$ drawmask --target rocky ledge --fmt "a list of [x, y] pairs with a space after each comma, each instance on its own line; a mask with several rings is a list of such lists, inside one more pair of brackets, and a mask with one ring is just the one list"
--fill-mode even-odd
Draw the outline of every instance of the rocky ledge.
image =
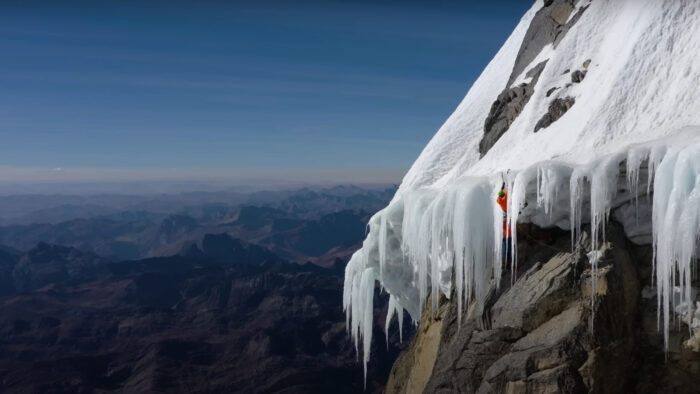
[[608, 240], [599, 251], [602, 255], [595, 277], [588, 262], [590, 244], [585, 235], [572, 253], [568, 232], [551, 233], [530, 227], [519, 230], [519, 237], [526, 239], [518, 247], [523, 251], [519, 269], [513, 277], [505, 274], [500, 286], [491, 285], [490, 293], [484, 309], [472, 304], [462, 323], [457, 320], [456, 304], [442, 297], [438, 311], [426, 308], [417, 334], [407, 350], [400, 355], [392, 370], [385, 391], [389, 393], [610, 393], [699, 392], [694, 382], [700, 367], [700, 355], [685, 325], [679, 330], [672, 330], [668, 352], [664, 350], [663, 333], [657, 330], [656, 292], [651, 288], [651, 247], [633, 245], [624, 236], [621, 228], [613, 223], [607, 228]]

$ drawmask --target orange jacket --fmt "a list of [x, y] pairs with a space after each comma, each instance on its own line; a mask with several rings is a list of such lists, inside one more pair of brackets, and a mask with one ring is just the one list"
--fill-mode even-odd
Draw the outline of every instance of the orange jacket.
[[503, 211], [503, 232], [504, 236], [511, 237], [512, 237], [512, 232], [511, 230], [507, 224], [507, 219], [506, 215], [507, 211], [507, 205], [508, 191], [504, 190], [505, 193], [503, 197], [499, 196], [497, 198], [497, 202]]
[[497, 202], [503, 211], [503, 212], [507, 212], [507, 200], [508, 194], [507, 190], [504, 190], [505, 193], [503, 197], [499, 196], [497, 198]]

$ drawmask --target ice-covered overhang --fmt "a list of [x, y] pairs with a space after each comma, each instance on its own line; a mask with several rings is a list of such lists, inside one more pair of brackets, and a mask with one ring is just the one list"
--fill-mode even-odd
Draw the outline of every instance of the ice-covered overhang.
[[604, 239], [605, 225], [611, 215], [623, 224], [632, 241], [654, 243], [660, 305], [666, 328], [672, 308], [671, 287], [678, 284], [688, 300], [689, 267], [696, 254], [698, 216], [698, 139], [700, 129], [700, 64], [696, 59], [700, 49], [700, 2], [641, 0], [598, 1], [582, 0], [537, 0], [449, 118], [445, 122], [410, 169], [390, 205], [371, 219], [369, 236], [346, 268], [344, 302], [350, 331], [358, 346], [362, 344], [366, 364], [371, 339], [373, 290], [377, 282], [390, 294], [390, 315], [404, 309], [417, 321], [428, 293], [436, 303], [440, 292], [449, 296], [454, 285], [461, 312], [465, 303], [482, 298], [489, 281], [501, 275], [502, 214], [494, 203], [494, 195], [505, 173], [510, 191], [509, 224], [514, 231], [518, 221], [571, 229], [573, 239], [589, 224], [595, 250]]
[[[386, 324], [390, 323], [393, 314], [407, 310], [414, 321], [418, 321], [429, 292], [435, 311], [440, 293], [449, 298], [454, 287], [459, 316], [468, 303], [481, 304], [490, 285], [498, 285], [503, 267], [503, 214], [494, 200], [503, 178], [510, 193], [507, 216], [513, 239], [513, 245], [517, 245], [517, 223], [529, 222], [544, 227], [556, 226], [571, 231], [573, 247], [585, 224], [589, 225], [592, 243], [589, 258], [595, 279], [597, 266], [596, 252], [605, 240], [605, 226], [612, 213], [623, 226], [628, 237], [641, 243], [653, 242], [655, 253], [656, 286], [666, 339], [674, 304], [692, 303], [690, 283], [692, 263], [697, 259], [700, 236], [700, 127], [690, 127], [671, 137], [633, 146], [585, 164], [574, 164], [552, 160], [534, 164], [520, 171], [486, 177], [465, 176], [447, 187], [418, 189], [404, 194], [370, 220], [370, 231], [361, 249], [355, 253], [346, 268], [344, 298], [348, 327], [357, 345], [363, 344], [364, 363], [368, 362], [373, 323], [373, 295], [376, 281], [390, 296], [390, 306]], [[673, 298], [674, 286], [680, 289], [680, 299]], [[517, 262], [517, 248], [513, 248], [513, 260]]]

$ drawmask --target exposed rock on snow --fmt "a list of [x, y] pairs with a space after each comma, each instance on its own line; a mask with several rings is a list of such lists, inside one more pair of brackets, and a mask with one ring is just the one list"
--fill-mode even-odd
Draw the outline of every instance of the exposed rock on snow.
[[500, 94], [492, 105], [490, 112], [486, 119], [484, 129], [484, 135], [479, 145], [479, 150], [483, 156], [507, 130], [523, 109], [534, 92], [534, 87], [547, 62], [546, 60], [529, 70], [526, 74], [526, 78], [532, 79], [530, 83], [524, 83], [506, 90]]
[[534, 92], [540, 75], [546, 65], [547, 60], [539, 60], [548, 46], [554, 48], [563, 38], [572, 26], [577, 22], [585, 8], [580, 9], [576, 16], [571, 18], [572, 13], [575, 9], [573, 0], [550, 0], [544, 2], [544, 7], [537, 12], [525, 36], [507, 85], [511, 86], [514, 82], [520, 80], [519, 76], [524, 70], [528, 70], [524, 77], [530, 82], [507, 88], [499, 95], [493, 104], [485, 123], [483, 136], [479, 144], [479, 152], [483, 156], [508, 129], [521, 112]]
[[572, 83], [578, 83], [582, 82], [586, 75], [587, 71], [585, 70], [575, 70], [571, 75], [571, 79]]
[[[535, 126], [534, 132], [537, 132], [541, 129], [549, 127], [553, 123], [563, 116], [575, 103], [575, 99], [572, 97], [567, 97], [563, 98], [555, 98], [549, 106], [546, 114], [542, 116]], [[571, 75], [573, 76], [575, 73]]]
[[545, 46], [552, 44], [557, 40], [561, 40], [563, 35], [569, 29], [564, 27], [569, 19], [569, 17], [574, 10], [573, 0], [549, 0], [544, 2], [544, 5], [535, 15], [524, 38], [510, 77], [507, 84], [510, 85], [528, 66], [535, 59]]
[[550, 97], [550, 95], [554, 92], [560, 88], [558, 87], [555, 87], [551, 88], [547, 91], [546, 96], [546, 97]]

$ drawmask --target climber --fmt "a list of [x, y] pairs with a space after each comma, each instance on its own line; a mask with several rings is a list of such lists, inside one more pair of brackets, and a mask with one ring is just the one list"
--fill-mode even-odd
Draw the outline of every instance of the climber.
[[507, 209], [507, 202], [508, 196], [507, 191], [505, 188], [505, 182], [503, 182], [501, 188], [498, 192], [497, 202], [503, 212], [503, 255], [506, 261], [507, 262], [511, 261], [512, 253], [512, 232], [510, 226], [508, 226]]

